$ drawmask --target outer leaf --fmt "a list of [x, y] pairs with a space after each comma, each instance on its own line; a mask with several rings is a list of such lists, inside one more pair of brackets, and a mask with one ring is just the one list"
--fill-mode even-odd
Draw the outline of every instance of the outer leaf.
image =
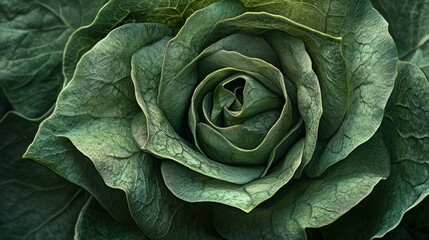
[[[262, 2], [258, 0], [240, 0], [250, 11], [261, 12], [267, 12], [288, 17], [294, 21], [301, 23], [309, 27], [317, 30], [323, 32], [328, 32], [332, 34], [332, 31], [328, 31], [328, 27], [331, 28], [327, 20], [332, 14], [332, 10], [336, 10], [330, 8], [331, 4], [335, 6], [336, 1], [323, 1], [305, 0], [301, 1], [287, 0], [274, 0], [266, 1]], [[335, 17], [339, 20], [343, 18], [343, 15], [338, 16], [332, 16], [332, 18], [335, 22]]]
[[410, 61], [422, 69], [426, 76], [429, 77], [429, 0], [399, 1], [372, 0], [374, 6], [384, 17], [389, 23], [389, 30], [395, 41], [399, 52], [399, 59], [406, 61]]
[[[213, 230], [208, 226], [206, 217], [194, 213], [191, 219], [184, 210], [191, 212], [197, 207], [188, 207], [181, 201], [173, 196], [162, 183], [159, 166], [161, 161], [154, 159], [151, 155], [141, 152], [133, 137], [134, 133], [138, 135], [144, 126], [141, 110], [136, 102], [133, 84], [130, 78], [131, 70], [131, 60], [133, 53], [141, 49], [147, 55], [145, 60], [149, 63], [158, 59], [159, 64], [164, 52], [167, 39], [163, 37], [172, 32], [165, 24], [126, 24], [113, 31], [82, 58], [78, 65], [73, 80], [62, 90], [57, 103], [57, 107], [52, 116], [45, 121], [34, 144], [29, 150], [31, 155], [41, 155], [43, 143], [46, 136], [64, 137], [70, 139], [73, 144], [79, 151], [88, 156], [107, 185], [113, 188], [122, 190], [125, 194], [131, 214], [137, 224], [148, 237], [157, 239], [162, 238], [170, 239], [183, 235], [190, 238], [200, 238], [202, 234], [216, 236]], [[112, 201], [107, 198], [98, 198], [99, 202], [104, 206]], [[178, 232], [183, 221], [187, 222], [189, 227]], [[155, 74], [160, 75], [155, 68], [148, 68]], [[97, 186], [90, 186], [89, 190], [94, 190]], [[38, 157], [43, 162], [48, 159]], [[143, 67], [152, 65], [143, 63]]]
[[[332, 36], [342, 37], [342, 52], [347, 68], [347, 76], [349, 92], [348, 102], [340, 101], [338, 102], [347, 106], [347, 113], [340, 122], [341, 126], [329, 142], [319, 161], [312, 161], [307, 172], [313, 176], [319, 175], [330, 166], [343, 159], [358, 146], [366, 141], [376, 132], [380, 125], [383, 117], [383, 112], [389, 96], [393, 88], [393, 84], [396, 77], [396, 65], [397, 55], [394, 43], [387, 30], [387, 25], [385, 21], [366, 0], [349, 1], [345, 0], [322, 0], [318, 1], [308, 0], [301, 1], [287, 0], [274, 0], [262, 3], [255, 0], [243, 0], [241, 1], [247, 8], [257, 11], [264, 11], [281, 15], [303, 25], [328, 34]], [[328, 98], [330, 93], [338, 91], [332, 91], [334, 84], [325, 91], [321, 85], [322, 100]], [[329, 128], [329, 124], [323, 125], [325, 116], [322, 115], [321, 125], [322, 129]], [[336, 113], [335, 103], [328, 112]], [[343, 109], [339, 108], [337, 110], [345, 113]], [[327, 104], [323, 103], [324, 110]], [[328, 70], [323, 68], [322, 72]]]
[[2, 119], [5, 113], [6, 114], [11, 108], [10, 104], [9, 102], [3, 91], [4, 90], [0, 88], [0, 119]]
[[[152, 174], [157, 175], [150, 157], [141, 153], [133, 141], [131, 131], [131, 120], [140, 110], [133, 97], [134, 93], [131, 80], [129, 80], [131, 55], [138, 49], [159, 39], [170, 32], [169, 28], [164, 25], [156, 24], [129, 24], [115, 30], [91, 50], [80, 62], [73, 80], [68, 85], [60, 95], [57, 103], [57, 107], [51, 117], [46, 120], [34, 143], [29, 150], [29, 156], [38, 158], [43, 164], [47, 159], [42, 156], [44, 151], [40, 147], [44, 144], [45, 134], [59, 138], [69, 138], [79, 151], [90, 158], [99, 173], [107, 185], [113, 188], [124, 190], [126, 195], [135, 187], [130, 179], [139, 178], [137, 169], [153, 170]], [[133, 204], [135, 200], [134, 195], [128, 198], [131, 207], [132, 215], [137, 206]], [[110, 198], [101, 197], [97, 199], [104, 205], [109, 204]], [[151, 235], [162, 234], [167, 230], [161, 228]], [[88, 190], [92, 191], [98, 187], [90, 185]], [[59, 141], [53, 138], [53, 146], [57, 145]], [[118, 48], [116, 44], [122, 44], [126, 49]], [[147, 185], [142, 182], [140, 186], [144, 189]], [[138, 181], [146, 181], [142, 175]], [[156, 218], [145, 217], [149, 221]], [[123, 109], [117, 109], [118, 103]], [[78, 180], [77, 184], [85, 183]], [[118, 161], [121, 159], [127, 159], [127, 161]], [[141, 166], [137, 164], [144, 164], [149, 166]], [[88, 179], [93, 177], [85, 175]], [[71, 175], [77, 174], [73, 171]], [[168, 224], [163, 225], [168, 228]], [[140, 201], [145, 202], [142, 198]], [[127, 210], [123, 210], [126, 214]]]
[[182, 25], [189, 16], [199, 9], [204, 7], [214, 2], [216, 0], [129, 0], [125, 1], [121, 0], [110, 0], [100, 11], [93, 23], [87, 27], [83, 27], [74, 32], [67, 45], [64, 57], [64, 62], [63, 66], [64, 70], [65, 81], [69, 82], [73, 76], [76, 65], [83, 54], [91, 49], [96, 43], [107, 35], [111, 31], [115, 28], [126, 23], [133, 22], [146, 22], [165, 23], [174, 27], [178, 27]]
[[21, 159], [22, 154], [36, 133], [40, 120], [29, 120], [15, 113], [8, 113], [0, 124], [0, 205], [0, 225], [1, 239], [72, 239], [74, 225], [80, 210], [88, 197], [83, 190], [60, 177], [46, 168], [28, 159]]
[[392, 172], [389, 178], [374, 189], [372, 194], [354, 209], [326, 230], [329, 239], [368, 239], [381, 236], [398, 225], [404, 213], [414, 206], [429, 194], [429, 105], [429, 83], [422, 72], [416, 67], [408, 63], [400, 62], [398, 66], [399, 73], [395, 84], [395, 88], [389, 101], [382, 127], [383, 133], [388, 140], [392, 158]]
[[304, 146], [303, 141], [299, 141], [295, 146], [291, 148], [286, 157], [282, 158], [277, 169], [275, 169], [269, 174], [260, 179], [255, 180], [247, 184], [241, 185], [234, 184], [211, 178], [192, 171], [172, 162], [164, 162], [162, 166], [163, 177], [168, 188], [178, 197], [189, 202], [217, 202], [226, 205], [232, 206], [240, 209], [247, 213], [249, 212], [262, 202], [270, 198], [291, 179], [295, 172], [301, 162]]
[[142, 232], [138, 228], [133, 225], [123, 225], [117, 222], [103, 209], [99, 205], [92, 197], [84, 206], [81, 211], [75, 227], [75, 234], [74, 239], [77, 240], [83, 239], [82, 240], [90, 239], [93, 240], [102, 240], [106, 239], [113, 240], [145, 240], [150, 238], [145, 237]]
[[90, 159], [77, 150], [68, 139], [55, 135], [54, 129], [59, 126], [45, 121], [40, 126], [40, 128], [33, 142], [29, 147], [24, 155], [25, 158], [31, 158], [40, 164], [44, 165], [69, 181], [80, 186], [86, 190], [102, 203], [103, 207], [107, 209], [112, 216], [117, 220], [121, 222], [130, 222], [131, 218], [124, 195], [121, 191], [109, 188], [103, 181]]
[[14, 109], [28, 117], [39, 117], [51, 108], [61, 88], [63, 81], [61, 70], [62, 54], [68, 38], [74, 30], [83, 25], [90, 23], [97, 12], [107, 0], [85, 0], [81, 1], [53, 0], [40, 1], [36, 0], [0, 0], [0, 26], [1, 30], [0, 39], [0, 84]]
[[385, 106], [392, 90], [397, 73], [396, 69], [397, 53], [392, 39], [387, 30], [387, 25], [385, 21], [367, 1], [329, 1], [332, 10], [341, 17], [327, 19], [327, 23], [337, 29], [342, 38], [342, 50], [347, 67], [347, 76], [349, 80], [350, 97], [348, 103], [348, 110], [340, 128], [330, 140], [319, 161], [312, 161], [308, 173], [312, 175], [319, 175], [328, 167], [343, 159], [358, 146], [368, 140], [377, 130], [381, 123]]
[[289, 184], [267, 202], [246, 214], [230, 208], [220, 207], [215, 212], [215, 227], [223, 237], [229, 239], [306, 239], [305, 228], [315, 228], [329, 224], [348, 211], [371, 192], [374, 186], [382, 179], [387, 177], [390, 169], [389, 152], [380, 134], [376, 134], [371, 140], [359, 147], [343, 161], [330, 168], [320, 177], [316, 179], [310, 179], [302, 177], [297, 181]]
[[400, 225], [393, 230], [387, 233], [382, 239], [387, 240], [424, 240], [429, 238], [429, 215], [427, 214], [429, 211], [429, 198], [425, 198], [425, 199], [415, 207], [406, 213], [401, 221]]

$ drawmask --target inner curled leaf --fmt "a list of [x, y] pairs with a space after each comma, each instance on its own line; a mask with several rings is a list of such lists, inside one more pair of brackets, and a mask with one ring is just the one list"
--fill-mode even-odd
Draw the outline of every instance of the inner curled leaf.
[[[286, 92], [282, 83], [283, 79], [282, 74], [277, 74], [275, 79], [270, 79], [258, 73], [234, 68], [222, 68], [211, 73], [199, 84], [194, 92], [189, 113], [189, 124], [197, 147], [204, 153], [213, 160], [232, 165], [261, 165], [266, 164], [273, 149], [286, 134], [296, 121], [288, 95], [281, 94]], [[248, 63], [254, 60], [233, 52], [224, 51], [205, 57], [214, 61], [218, 58], [223, 58]], [[269, 66], [265, 61], [257, 60], [258, 64]], [[281, 86], [280, 90], [275, 88]]]

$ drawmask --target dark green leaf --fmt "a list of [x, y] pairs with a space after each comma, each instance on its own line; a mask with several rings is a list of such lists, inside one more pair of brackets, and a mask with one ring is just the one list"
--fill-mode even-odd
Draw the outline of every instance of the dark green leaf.
[[28, 117], [39, 117], [51, 108], [63, 84], [63, 79], [61, 66], [62, 62], [63, 51], [67, 41], [72, 32], [81, 26], [90, 23], [95, 15], [107, 0], [87, 0], [79, 1], [57, 0], [46, 0], [42, 1], [34, 0], [0, 0], [0, 26], [1, 30], [0, 39], [0, 87], [2, 87], [14, 110]]
[[37, 130], [40, 120], [29, 120], [15, 113], [8, 113], [0, 124], [0, 206], [0, 238], [9, 240], [20, 239], [73, 239], [73, 228], [79, 213], [88, 196], [82, 189], [60, 177], [45, 167], [30, 160], [20, 158], [32, 140]]
[[422, 72], [416, 67], [408, 63], [400, 62], [398, 66], [399, 72], [392, 95], [389, 100], [382, 126], [383, 133], [389, 144], [392, 157], [392, 172], [388, 179], [382, 182], [376, 187], [371, 195], [355, 208], [340, 219], [326, 230], [329, 239], [369, 239], [373, 237], [381, 237], [389, 231], [398, 225], [405, 212], [414, 206], [429, 194], [429, 116], [429, 83]]
[[400, 1], [378, 0], [371, 0], [375, 8], [382, 14], [389, 24], [389, 30], [395, 41], [399, 54], [399, 58], [405, 61], [409, 61], [421, 68], [427, 77], [429, 77], [429, 0]]
[[429, 239], [429, 214], [428, 216], [429, 208], [429, 198], [426, 197], [422, 202], [412, 209], [405, 214], [400, 224], [394, 229], [386, 234], [382, 239], [385, 240], [424, 240]]
[[5, 114], [11, 109], [11, 106], [7, 98], [4, 93], [2, 88], [0, 88], [0, 119], [2, 119]]
[[106, 240], [104, 239], [113, 240], [150, 240], [134, 225], [124, 225], [116, 222], [92, 197], [84, 206], [81, 211], [75, 227], [75, 233], [74, 240], [85, 240], [89, 239], [94, 240]]
[[348, 109], [341, 126], [335, 134], [329, 141], [323, 153], [318, 161], [311, 161], [308, 173], [314, 176], [321, 173], [330, 166], [343, 159], [358, 146], [368, 140], [377, 130], [381, 123], [385, 106], [392, 90], [397, 73], [396, 69], [397, 53], [393, 40], [387, 31], [387, 24], [380, 14], [374, 9], [368, 1], [349, 1], [338, 0], [334, 1], [321, 1], [320, 4], [325, 4], [330, 12], [335, 13], [338, 17], [327, 14], [325, 22], [329, 28], [335, 29], [342, 38], [342, 52], [347, 68], [347, 75], [349, 86]]

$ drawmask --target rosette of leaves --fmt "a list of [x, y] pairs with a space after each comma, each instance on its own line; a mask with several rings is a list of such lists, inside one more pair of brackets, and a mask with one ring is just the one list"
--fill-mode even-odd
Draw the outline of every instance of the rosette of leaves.
[[[111, 0], [100, 9], [91, 25], [79, 29], [72, 34], [65, 47], [62, 64], [65, 82], [51, 115], [42, 122], [34, 140], [25, 155], [89, 192], [92, 196], [79, 213], [74, 236], [79, 239], [114, 238], [142, 239], [301, 239], [323, 237], [330, 239], [369, 239], [382, 236], [397, 225], [406, 211], [418, 203], [429, 193], [427, 163], [429, 123], [428, 108], [429, 88], [426, 75], [414, 65], [398, 60], [397, 48], [403, 59], [421, 63], [425, 60], [424, 50], [412, 43], [404, 47], [397, 36], [389, 33], [387, 22], [368, 1], [320, 1], [316, 3], [303, 1], [163, 1]], [[375, 5], [381, 9], [386, 5], [380, 1]]]

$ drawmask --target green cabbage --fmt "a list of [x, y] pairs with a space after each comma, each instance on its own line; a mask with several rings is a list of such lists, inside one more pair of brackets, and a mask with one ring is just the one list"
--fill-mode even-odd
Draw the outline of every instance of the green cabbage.
[[[2, 239], [161, 239], [371, 239], [416, 239], [427, 237], [429, 220], [422, 212], [428, 210], [429, 179], [429, 1], [337, 0], [332, 1], [174, 0], [47, 1], [25, 0], [0, 0], [0, 7], [0, 160], [0, 230]], [[421, 202], [415, 211], [406, 212]]]

